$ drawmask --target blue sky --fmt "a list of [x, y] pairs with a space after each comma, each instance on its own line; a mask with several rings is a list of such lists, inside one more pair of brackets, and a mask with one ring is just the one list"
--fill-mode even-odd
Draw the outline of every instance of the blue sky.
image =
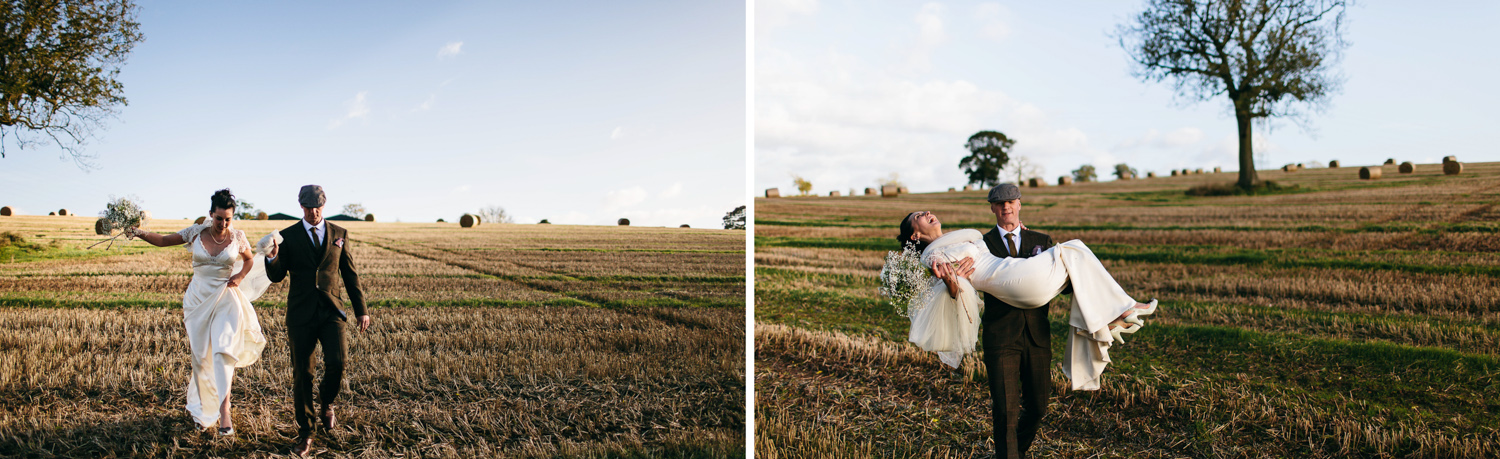
[[522, 223], [612, 224], [623, 216], [637, 225], [721, 228], [722, 215], [745, 202], [745, 6], [738, 3], [677, 1], [603, 2], [143, 2], [138, 19], [146, 39], [135, 48], [120, 76], [130, 103], [87, 148], [99, 167], [86, 173], [54, 147], [23, 151], [9, 146], [0, 164], [0, 203], [36, 215], [63, 207], [85, 215], [100, 212], [110, 196], [136, 195], [161, 219], [205, 215], [212, 191], [226, 187], [263, 210], [297, 214], [296, 190], [308, 182], [325, 186], [331, 210], [359, 202], [383, 221], [431, 222], [492, 205], [502, 205]]
[[[1145, 83], [1131, 76], [1128, 57], [1110, 34], [1144, 5], [1138, 1], [1039, 2], [768, 0], [755, 3], [755, 188], [793, 189], [792, 174], [810, 179], [817, 193], [870, 186], [895, 171], [913, 191], [938, 191], [967, 182], [958, 165], [966, 138], [980, 130], [999, 130], [1017, 140], [1013, 153], [1043, 167], [1042, 176], [1050, 180], [1091, 163], [1104, 175], [1122, 161], [1144, 172], [1198, 167], [1237, 170], [1234, 120], [1225, 101], [1189, 102], [1176, 97], [1168, 83]], [[1257, 169], [1272, 169], [1288, 163], [1340, 161], [1345, 165], [1379, 164], [1387, 158], [1433, 163], [1450, 154], [1471, 162], [1500, 160], [1492, 132], [1500, 122], [1500, 92], [1491, 90], [1493, 75], [1500, 72], [1500, 54], [1493, 49], [1493, 23], [1500, 19], [1500, 2], [1455, 2], [1439, 7], [1418, 2], [1369, 1], [1348, 10], [1348, 48], [1336, 70], [1346, 77], [1342, 91], [1331, 96], [1329, 110], [1311, 115], [1311, 131], [1285, 120], [1257, 133]]]

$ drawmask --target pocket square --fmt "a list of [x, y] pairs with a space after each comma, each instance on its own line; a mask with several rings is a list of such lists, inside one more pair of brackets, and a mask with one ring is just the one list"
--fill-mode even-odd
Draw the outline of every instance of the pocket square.
[[1032, 255], [1034, 256], [1039, 254], [1043, 252], [1044, 251], [1042, 247], [1040, 246], [1034, 246]]
[[337, 238], [335, 241], [335, 245], [341, 248], [343, 247], [344, 243], [344, 238], [340, 237], [342, 238]]

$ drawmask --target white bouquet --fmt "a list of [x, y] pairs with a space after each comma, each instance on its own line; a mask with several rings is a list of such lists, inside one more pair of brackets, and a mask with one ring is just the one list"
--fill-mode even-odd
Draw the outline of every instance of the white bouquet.
[[910, 246], [906, 246], [900, 251], [889, 251], [881, 271], [879, 293], [888, 299], [889, 303], [896, 308], [899, 315], [909, 317], [927, 303], [921, 300], [930, 288], [930, 274], [926, 266], [922, 264], [920, 254]]
[[124, 235], [127, 240], [134, 237], [133, 229], [139, 228], [149, 220], [149, 216], [138, 204], [139, 199], [134, 200], [123, 198], [113, 198], [106, 206], [106, 210], [101, 212], [99, 223], [102, 234], [109, 234], [116, 230], [122, 230], [121, 233], [106, 240], [97, 242], [89, 247], [93, 247], [104, 242], [110, 242], [106, 249], [112, 247], [114, 239]]

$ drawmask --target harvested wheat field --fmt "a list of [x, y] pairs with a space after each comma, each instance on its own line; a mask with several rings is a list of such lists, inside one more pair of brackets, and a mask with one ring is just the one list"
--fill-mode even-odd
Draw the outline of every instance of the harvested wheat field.
[[[1069, 298], [1063, 295], [1052, 307], [1053, 397], [1032, 453], [1038, 457], [1500, 457], [1500, 270], [1500, 163], [1470, 163], [1460, 175], [1445, 176], [1441, 165], [1417, 164], [1412, 174], [1397, 174], [1393, 164], [1381, 180], [1360, 180], [1355, 168], [1260, 171], [1261, 178], [1296, 187], [1264, 195], [1197, 197], [1184, 192], [1197, 185], [1233, 182], [1235, 173], [1223, 173], [1025, 189], [1021, 217], [1029, 228], [1051, 234], [1056, 241], [1082, 239], [1133, 297], [1161, 299], [1161, 310], [1146, 318], [1147, 326], [1112, 350], [1100, 391], [1071, 391], [1061, 371]], [[910, 211], [930, 210], [943, 220], [945, 229], [994, 227], [983, 191], [910, 194], [895, 199], [871, 197], [757, 199], [756, 206], [756, 443], [758, 457], [989, 457], [991, 428], [985, 371], [977, 353], [957, 372], [905, 341], [909, 323], [876, 294], [885, 251], [897, 249], [898, 222]]]
[[[745, 232], [670, 228], [488, 224], [470, 229], [451, 224], [337, 222], [346, 228], [374, 325], [367, 334], [349, 330], [349, 362], [335, 430], [315, 437], [317, 457], [711, 457], [744, 456], [744, 372]], [[284, 321], [287, 281], [273, 286], [255, 305], [269, 342], [261, 361], [237, 372], [232, 395], [235, 437], [196, 432], [183, 407], [189, 370], [187, 337], [182, 323], [181, 298], [191, 276], [190, 255], [183, 247], [155, 248], [138, 241], [83, 250], [98, 240], [89, 217], [0, 217], [0, 457], [284, 457], [297, 431], [292, 412], [291, 376]], [[253, 240], [291, 222], [238, 221]], [[172, 233], [191, 221], [157, 220], [146, 229]]]

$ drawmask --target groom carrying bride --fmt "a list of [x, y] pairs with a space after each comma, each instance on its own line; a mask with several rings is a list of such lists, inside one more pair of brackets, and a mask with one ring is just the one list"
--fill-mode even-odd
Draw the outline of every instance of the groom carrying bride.
[[[311, 448], [314, 417], [318, 418], [324, 429], [336, 428], [335, 401], [341, 388], [347, 347], [345, 341], [346, 315], [340, 308], [342, 301], [338, 294], [340, 279], [346, 290], [361, 332], [367, 330], [370, 324], [351, 253], [346, 247], [348, 231], [324, 220], [322, 214], [326, 198], [320, 185], [307, 185], [301, 188], [298, 198], [304, 213], [304, 219], [280, 231], [280, 240], [266, 256], [266, 274], [271, 282], [278, 283], [289, 274], [292, 278], [287, 299], [286, 324], [294, 377], [294, 412], [299, 431], [291, 453], [304, 457]], [[321, 344], [323, 352], [324, 373], [318, 393], [322, 409], [314, 405], [312, 392], [313, 352]]]

